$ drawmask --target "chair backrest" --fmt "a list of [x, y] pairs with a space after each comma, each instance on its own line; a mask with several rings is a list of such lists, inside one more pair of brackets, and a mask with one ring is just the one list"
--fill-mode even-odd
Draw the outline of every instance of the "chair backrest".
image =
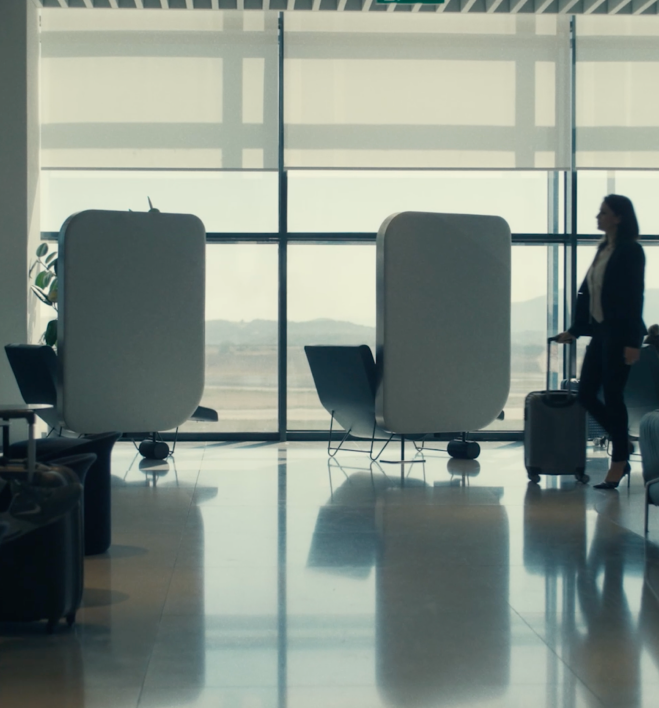
[[629, 419], [629, 429], [631, 434], [638, 436], [641, 420], [645, 414], [659, 408], [659, 355], [653, 346], [645, 346], [641, 348], [639, 361], [631, 367], [627, 384], [624, 393]]
[[[640, 429], [639, 443], [642, 460], [642, 472], [644, 481], [648, 482], [659, 477], [659, 411], [652, 411], [644, 416], [641, 422]], [[659, 485], [651, 487], [650, 498], [655, 505], [659, 502]]]
[[27, 404], [44, 404], [56, 406], [57, 402], [57, 356], [50, 346], [43, 345], [9, 344], [4, 347], [22, 397]]
[[323, 406], [336, 420], [342, 427], [356, 437], [371, 438], [374, 429], [375, 417], [376, 370], [371, 349], [366, 345], [357, 346], [305, 346], [305, 351], [320, 401]]

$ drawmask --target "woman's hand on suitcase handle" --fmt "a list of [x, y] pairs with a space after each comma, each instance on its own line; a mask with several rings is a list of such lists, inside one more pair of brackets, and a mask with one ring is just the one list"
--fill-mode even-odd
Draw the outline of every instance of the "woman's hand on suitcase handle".
[[636, 363], [640, 358], [640, 349], [631, 347], [624, 347], [624, 354], [625, 364], [630, 366]]
[[555, 336], [555, 341], [560, 344], [566, 344], [573, 341], [577, 338], [568, 331], [566, 331], [559, 334]]

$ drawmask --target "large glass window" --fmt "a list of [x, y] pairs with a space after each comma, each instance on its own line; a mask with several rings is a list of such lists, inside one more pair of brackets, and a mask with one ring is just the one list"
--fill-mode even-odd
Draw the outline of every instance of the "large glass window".
[[[325, 430], [329, 428], [329, 414], [320, 405], [303, 348], [305, 344], [369, 345], [375, 354], [375, 246], [337, 245], [297, 245], [289, 245], [288, 402], [288, 429]], [[493, 423], [489, 429], [519, 430], [523, 428], [523, 408], [525, 396], [531, 391], [545, 388], [547, 320], [547, 284], [548, 250], [547, 246], [517, 246], [513, 248], [511, 393], [505, 407], [505, 420]]]
[[[326, 430], [329, 418], [318, 402], [302, 347], [304, 343], [375, 344], [375, 245], [348, 244], [341, 234], [376, 231], [387, 216], [399, 211], [420, 210], [501, 215], [515, 233], [557, 233], [563, 207], [555, 171], [569, 168], [571, 147], [569, 19], [567, 15], [431, 13], [285, 13], [284, 142], [279, 145], [279, 73], [277, 13], [254, 11], [153, 12], [149, 10], [94, 12], [83, 9], [41, 10], [41, 229], [56, 232], [68, 215], [88, 208], [147, 210], [149, 198], [160, 211], [195, 213], [211, 234], [279, 233], [279, 148], [288, 171], [287, 224], [289, 233], [319, 233], [336, 244], [288, 244], [287, 425], [292, 430]], [[659, 18], [594, 15], [577, 16], [576, 119], [578, 234], [596, 234], [595, 214], [604, 195], [614, 192], [629, 195], [636, 207], [642, 233], [659, 233], [659, 215], [654, 207], [659, 186], [659, 103]], [[219, 425], [185, 424], [188, 432], [273, 432], [277, 430], [278, 308], [278, 251], [274, 244], [208, 243], [207, 386], [203, 403], [219, 410]], [[504, 421], [495, 421], [493, 429], [522, 429], [523, 396], [545, 385], [545, 338], [549, 329], [562, 328], [562, 247], [545, 245], [513, 247], [512, 316], [512, 384]], [[652, 287], [659, 274], [659, 248], [647, 244], [646, 323], [659, 322], [659, 298]], [[595, 254], [593, 241], [578, 245], [579, 282]]]
[[217, 410], [219, 423], [188, 422], [182, 429], [187, 432], [275, 432], [277, 428], [277, 388], [278, 384], [277, 363], [277, 265], [277, 246], [264, 244], [216, 244], [207, 246], [206, 291], [206, 370], [205, 389], [201, 404]]
[[399, 211], [428, 211], [499, 215], [507, 220], [513, 233], [546, 233], [548, 224], [548, 173], [543, 171], [310, 171], [292, 170], [289, 174], [289, 229], [293, 232], [345, 232], [376, 232], [385, 218]]
[[276, 232], [278, 213], [277, 172], [253, 171], [222, 172], [174, 171], [152, 171], [44, 170], [41, 179], [41, 222], [43, 231], [59, 231], [62, 224], [70, 215], [88, 209], [96, 209], [148, 211], [148, 197], [154, 206], [163, 212], [196, 214], [203, 222], [207, 232]]
[[524, 399], [529, 392], [546, 388], [546, 357], [548, 314], [548, 265], [552, 256], [551, 247], [543, 246], [519, 246], [512, 247], [511, 329], [511, 380], [510, 393], [504, 408], [505, 420], [496, 420], [487, 428], [491, 430], [521, 430], [524, 426]]
[[330, 416], [322, 407], [318, 398], [304, 350], [304, 345], [369, 345], [375, 355], [376, 290], [375, 285], [375, 245], [335, 245], [293, 244], [289, 246], [288, 281], [288, 429], [325, 430], [329, 428]]
[[659, 192], [659, 171], [624, 171], [616, 170], [614, 174], [614, 192], [627, 196], [632, 200], [639, 223], [641, 234], [659, 234], [659, 211], [657, 207], [657, 196]]

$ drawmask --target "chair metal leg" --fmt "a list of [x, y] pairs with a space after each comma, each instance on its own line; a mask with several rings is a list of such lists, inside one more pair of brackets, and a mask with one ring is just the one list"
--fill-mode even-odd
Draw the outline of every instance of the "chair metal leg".
[[336, 448], [332, 449], [331, 445], [333, 428], [334, 415], [334, 411], [332, 411], [331, 417], [329, 438], [328, 439], [328, 455], [333, 458], [336, 455], [350, 435], [350, 429], [346, 431], [338, 446]]
[[[401, 435], [401, 459], [396, 460], [380, 459], [382, 454], [388, 445], [393, 439], [395, 437], [395, 433], [390, 435], [380, 450], [377, 455], [373, 456], [375, 437], [375, 432], [376, 426], [374, 425], [371, 441], [371, 448], [370, 453], [371, 461], [374, 462], [378, 461], [382, 464], [404, 464], [425, 463], [425, 459], [422, 454], [420, 459], [405, 460], [404, 455], [404, 447], [405, 437]], [[417, 454], [421, 454], [420, 451], [417, 450]]]
[[[375, 426], [374, 424], [373, 435], [372, 433], [370, 452], [370, 458], [372, 462], [378, 461], [380, 457], [386, 448], [393, 438], [395, 434], [391, 434], [375, 457], [374, 458], [373, 453], [375, 438]], [[381, 462], [390, 462], [392, 461], [381, 460]]]

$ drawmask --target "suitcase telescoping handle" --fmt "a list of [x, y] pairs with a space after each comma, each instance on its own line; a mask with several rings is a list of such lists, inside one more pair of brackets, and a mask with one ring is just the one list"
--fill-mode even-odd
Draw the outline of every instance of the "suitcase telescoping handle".
[[544, 398], [546, 405], [556, 408], [561, 407], [567, 407], [572, 405], [574, 400], [573, 394], [569, 391], [553, 391], [550, 397], [550, 364], [551, 344], [558, 341], [558, 335], [547, 339], [547, 368], [546, 389]]
[[551, 346], [554, 342], [558, 343], [558, 335], [547, 338], [547, 354], [546, 377], [546, 390], [549, 391], [550, 389], [551, 367], [550, 361], [551, 353]]

